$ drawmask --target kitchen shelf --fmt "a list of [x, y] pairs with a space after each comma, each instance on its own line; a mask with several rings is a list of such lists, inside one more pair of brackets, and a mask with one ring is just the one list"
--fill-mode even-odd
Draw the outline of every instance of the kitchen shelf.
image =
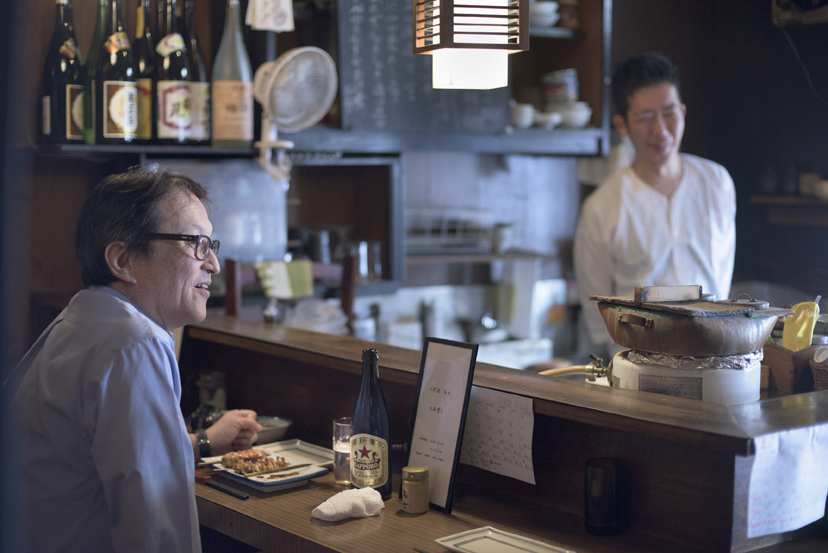
[[828, 227], [828, 201], [813, 197], [795, 196], [750, 196], [750, 203], [767, 206], [768, 224], [816, 227]]
[[504, 132], [499, 134], [415, 133], [333, 129], [317, 126], [295, 134], [282, 136], [296, 143], [293, 151], [326, 151], [330, 152], [387, 154], [409, 151], [459, 151], [479, 153], [504, 154], [576, 155], [584, 156], [601, 155], [602, 144], [609, 137], [599, 128], [573, 129], [558, 128], [550, 131], [538, 129], [515, 130], [510, 133]]
[[[293, 141], [295, 145], [292, 152], [335, 152], [351, 154], [395, 154], [407, 151], [453, 151], [495, 154], [521, 154], [591, 156], [601, 154], [603, 142], [607, 140], [607, 136], [601, 128], [573, 129], [557, 128], [550, 131], [532, 128], [523, 130], [517, 129], [499, 134], [419, 133], [389, 132], [358, 130], [347, 130], [316, 126], [301, 132], [288, 135], [284, 134], [280, 138]], [[93, 156], [106, 157], [131, 154], [152, 157], [254, 157], [258, 150], [251, 148], [215, 148], [208, 146], [110, 145], [55, 145], [41, 145], [38, 150], [44, 154], [74, 157]]]
[[131, 154], [153, 156], [204, 156], [227, 157], [247, 157], [255, 154], [256, 150], [252, 148], [220, 148], [203, 145], [175, 145], [171, 146], [153, 145], [98, 145], [76, 144], [45, 144], [37, 147], [42, 154], [53, 155], [92, 156], [97, 155], [107, 156]]
[[495, 253], [453, 253], [431, 254], [407, 254], [406, 259], [406, 265], [418, 265], [444, 263], [460, 263], [464, 264], [487, 263], [495, 261], [509, 261], [539, 259], [555, 259], [557, 257], [530, 251], [516, 251], [499, 254]]
[[530, 26], [529, 31], [530, 37], [552, 38], [561, 39], [579, 39], [584, 37], [584, 33], [579, 30], [570, 29], [559, 27], [536, 27]]

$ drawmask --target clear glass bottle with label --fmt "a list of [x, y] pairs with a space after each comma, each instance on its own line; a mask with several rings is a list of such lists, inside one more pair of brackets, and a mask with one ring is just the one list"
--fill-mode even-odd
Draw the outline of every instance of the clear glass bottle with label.
[[378, 369], [378, 352], [374, 349], [364, 349], [363, 354], [363, 375], [361, 387], [353, 419], [353, 431], [351, 439], [351, 482], [354, 487], [359, 488], [371, 487], [379, 492], [383, 500], [389, 499], [391, 495], [392, 480], [391, 459], [391, 427], [389, 410], [380, 385]]
[[241, 15], [238, 0], [227, 0], [225, 25], [222, 37], [212, 70], [212, 145], [216, 147], [251, 147], [253, 139], [253, 103], [252, 70], [242, 36], [240, 24]]

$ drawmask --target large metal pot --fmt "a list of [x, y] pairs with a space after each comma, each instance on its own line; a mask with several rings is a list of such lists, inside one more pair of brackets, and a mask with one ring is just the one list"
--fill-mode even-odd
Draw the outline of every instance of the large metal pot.
[[762, 310], [743, 302], [716, 302], [704, 300], [661, 302], [638, 301], [634, 298], [618, 298], [594, 296], [590, 298], [599, 301], [598, 306], [613, 341], [620, 346], [637, 350], [681, 356], [707, 357], [744, 354], [761, 349], [767, 340], [778, 317], [793, 313], [789, 310], [766, 307]]

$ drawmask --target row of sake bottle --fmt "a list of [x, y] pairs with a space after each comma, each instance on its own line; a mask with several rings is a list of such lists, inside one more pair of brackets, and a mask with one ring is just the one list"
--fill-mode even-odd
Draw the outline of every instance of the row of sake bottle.
[[94, 35], [85, 65], [75, 39], [70, 0], [56, 0], [55, 28], [43, 71], [42, 130], [44, 142], [78, 144], [202, 144], [220, 147], [250, 147], [253, 139], [253, 102], [251, 65], [241, 36], [239, 0], [227, 0], [225, 27], [212, 70], [212, 83], [207, 80], [206, 70], [196, 37], [194, 21], [194, 0], [157, 0], [157, 31], [162, 37], [155, 44], [150, 24], [149, 0], [138, 0], [134, 41], [130, 41], [122, 23], [121, 0], [99, 0]]

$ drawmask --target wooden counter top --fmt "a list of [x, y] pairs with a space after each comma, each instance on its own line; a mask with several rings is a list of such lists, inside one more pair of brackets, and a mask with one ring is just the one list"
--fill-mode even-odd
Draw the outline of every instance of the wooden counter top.
[[[578, 552], [739, 552], [766, 548], [797, 537], [794, 543], [802, 544], [801, 532], [747, 539], [748, 486], [753, 459], [753, 437], [828, 422], [828, 390], [731, 406], [727, 406], [649, 393], [596, 386], [480, 363], [476, 364], [474, 385], [533, 398], [534, 418], [532, 444], [535, 485], [460, 463], [456, 475], [455, 512], [449, 516], [435, 512], [416, 519], [401, 518], [397, 500], [388, 501], [385, 513], [375, 520], [347, 521], [330, 527], [310, 519], [310, 510], [336, 491], [329, 481], [316, 479], [306, 488], [241, 501], [197, 485], [201, 523], [267, 551], [411, 551], [412, 546], [437, 552], [433, 539], [487, 525], [571, 547]], [[203, 323], [185, 328], [181, 349], [182, 409], [188, 415], [198, 404], [198, 373], [218, 370], [226, 375], [227, 408], [251, 408], [264, 415], [286, 416], [294, 421], [286, 436], [330, 448], [332, 419], [351, 413], [360, 387], [362, 349], [375, 346], [380, 352], [380, 379], [391, 413], [393, 444], [404, 445], [409, 438], [421, 356], [420, 351], [295, 329], [242, 318], [210, 314]], [[624, 514], [627, 521], [623, 535], [600, 540], [584, 533], [584, 465], [595, 456], [617, 459], [625, 469]], [[404, 459], [396, 453], [391, 466], [397, 479]], [[391, 544], [360, 550], [361, 540]], [[284, 548], [260, 546], [263, 538]], [[828, 550], [825, 537], [817, 541]]]
[[[752, 437], [770, 432], [828, 422], [828, 390], [734, 406], [728, 406], [642, 392], [597, 386], [539, 375], [477, 362], [473, 384], [534, 398], [535, 413], [617, 429], [677, 440], [724, 452], [745, 455], [752, 454]], [[343, 371], [361, 374], [361, 351], [365, 346], [380, 349], [380, 366], [382, 379], [410, 384], [416, 382], [421, 356], [421, 351], [362, 341], [349, 337], [328, 335], [239, 318], [209, 315], [203, 323], [187, 327], [192, 337], [266, 353], [273, 353], [307, 362], [323, 361]]]

